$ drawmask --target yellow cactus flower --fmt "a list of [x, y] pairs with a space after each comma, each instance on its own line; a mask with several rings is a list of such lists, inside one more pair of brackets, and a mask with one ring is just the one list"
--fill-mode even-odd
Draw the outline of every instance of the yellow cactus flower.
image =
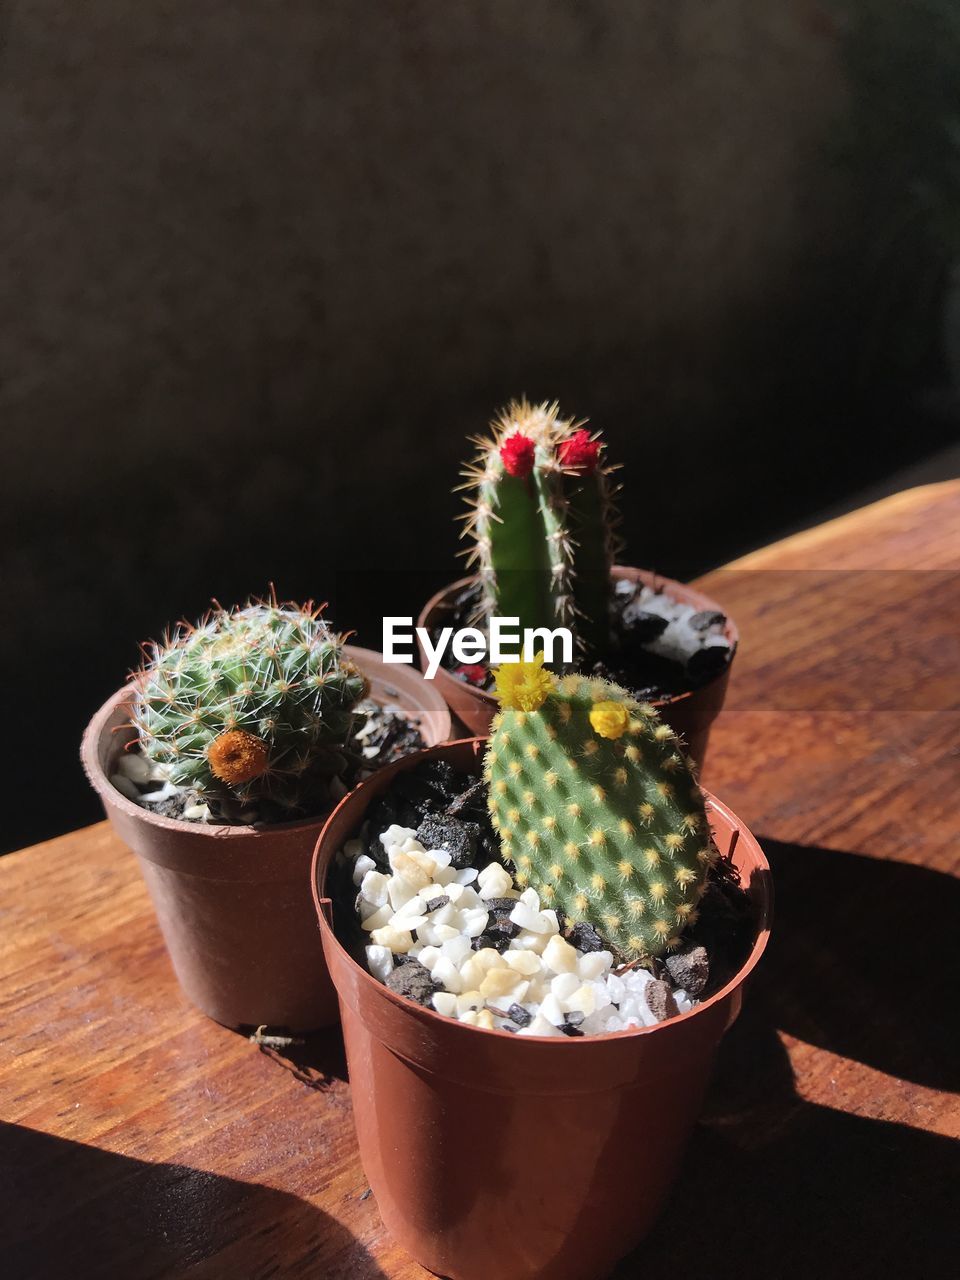
[[552, 673], [544, 669], [544, 651], [539, 651], [532, 661], [521, 660], [517, 662], [506, 663], [495, 669], [496, 692], [502, 706], [511, 708], [520, 712], [530, 712], [538, 710], [556, 686], [556, 680]]
[[612, 701], [602, 701], [594, 704], [590, 711], [589, 716], [591, 726], [598, 735], [606, 739], [613, 740], [619, 739], [626, 731], [628, 726], [630, 717], [627, 709], [623, 704]]

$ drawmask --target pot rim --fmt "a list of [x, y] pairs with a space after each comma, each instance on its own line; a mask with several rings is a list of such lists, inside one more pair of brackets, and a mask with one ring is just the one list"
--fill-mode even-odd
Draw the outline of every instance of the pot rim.
[[[133, 802], [114, 786], [100, 762], [99, 748], [108, 722], [116, 710], [131, 699], [135, 674], [124, 685], [107, 699], [91, 718], [81, 740], [81, 761], [88, 780], [100, 797], [127, 816], [156, 827], [181, 832], [187, 831], [193, 836], [220, 841], [227, 839], [254, 839], [322, 827], [346, 796], [326, 815], [295, 819], [287, 822], [258, 825], [197, 823], [164, 817]], [[420, 676], [428, 700], [437, 700], [434, 710], [446, 716], [448, 735], [450, 731], [449, 709], [441, 696], [414, 666], [410, 670]], [[378, 652], [361, 646], [343, 645], [344, 654], [354, 659], [361, 668], [364, 660], [372, 658], [380, 665], [384, 665], [382, 655]]]
[[[311, 891], [322, 934], [327, 934], [339, 950], [341, 957], [367, 985], [372, 984], [381, 995], [396, 1007], [430, 1024], [456, 1025], [466, 1031], [496, 1036], [517, 1043], [524, 1042], [534, 1045], [584, 1045], [610, 1043], [633, 1037], [649, 1035], [695, 1018], [729, 997], [742, 985], [758, 964], [768, 944], [773, 921], [773, 885], [770, 865], [761, 847], [747, 827], [727, 805], [702, 788], [708, 812], [713, 810], [723, 815], [741, 837], [744, 833], [751, 838], [759, 855], [756, 869], [759, 882], [755, 900], [758, 913], [756, 938], [744, 963], [725, 985], [691, 1010], [651, 1026], [579, 1037], [524, 1036], [518, 1039], [515, 1033], [465, 1024], [401, 997], [375, 978], [352, 957], [337, 937], [325, 905], [333, 901], [319, 890], [321, 873], [326, 887], [326, 878], [336, 849], [328, 853], [323, 847], [327, 830], [340, 810], [352, 802], [374, 779], [366, 779], [344, 796], [325, 821], [314, 849], [311, 864]], [[425, 759], [434, 758], [450, 748], [472, 746], [477, 753], [487, 737], [474, 737], [441, 744], [410, 755], [390, 767], [399, 772]]]
[[[635, 574], [650, 578], [652, 584], [670, 596], [670, 587], [677, 586], [696, 593], [726, 617], [725, 634], [730, 644], [730, 658], [725, 667], [702, 686], [650, 701], [655, 708], [674, 707], [702, 694], [727, 677], [740, 643], [739, 630], [733, 618], [726, 614], [721, 605], [696, 587], [662, 575], [653, 570], [646, 570], [633, 566], [614, 564], [611, 569], [611, 578], [619, 579]], [[432, 595], [423, 607], [416, 623], [421, 627], [427, 626], [430, 617], [448, 594], [479, 581], [479, 574], [471, 574], [449, 583]], [[439, 666], [436, 679], [456, 679], [473, 697], [496, 704], [495, 694], [459, 680], [447, 667]]]

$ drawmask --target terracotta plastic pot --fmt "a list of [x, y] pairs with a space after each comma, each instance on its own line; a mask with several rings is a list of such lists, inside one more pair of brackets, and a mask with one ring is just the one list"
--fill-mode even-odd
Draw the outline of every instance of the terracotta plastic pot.
[[[325, 968], [308, 881], [311, 854], [324, 820], [314, 819], [257, 828], [189, 823], [155, 815], [124, 797], [109, 781], [118, 755], [135, 735], [130, 721], [130, 690], [118, 691], [92, 718], [80, 747], [84, 770], [100, 796], [115, 831], [137, 856], [178, 980], [192, 1002], [213, 1019], [231, 1027], [267, 1025], [307, 1031], [336, 1022], [336, 998]], [[419, 727], [425, 742], [432, 745], [450, 736], [450, 714], [436, 690], [410, 667], [385, 666], [379, 654], [349, 645], [345, 651], [371, 680], [371, 696], [381, 703], [397, 703]]]
[[[700, 688], [659, 700], [655, 704], [662, 717], [684, 739], [688, 753], [700, 764], [704, 762], [711, 725], [721, 710], [725, 698], [733, 656], [721, 674]], [[472, 734], [486, 734], [497, 708], [494, 696], [459, 679], [444, 667], [439, 667], [435, 677], [435, 683], [453, 712]], [[672, 598], [693, 605], [697, 610], [724, 611], [718, 603], [694, 588], [646, 570], [616, 565], [611, 572], [615, 580], [630, 580], [665, 591]], [[445, 587], [428, 601], [418, 620], [418, 626], [428, 628], [447, 624], [455, 597], [476, 579], [464, 578]], [[739, 633], [734, 622], [727, 618], [725, 636], [734, 655], [739, 641]], [[425, 670], [427, 662], [423, 647], [419, 645], [421, 668]]]
[[389, 767], [350, 793], [330, 817], [318, 842], [313, 868], [313, 888], [327, 963], [339, 998], [361, 1158], [385, 1225], [417, 1261], [438, 1275], [465, 1280], [598, 1280], [649, 1231], [673, 1182], [710, 1075], [716, 1047], [742, 1006], [744, 984], [766, 947], [773, 906], [769, 867], [754, 837], [724, 805], [708, 796], [708, 814], [721, 851], [731, 853], [755, 902], [757, 933], [749, 958], [734, 979], [691, 1012], [650, 1028], [575, 1039], [524, 1037], [462, 1025], [394, 995], [354, 961], [335, 936], [326, 880], [333, 856], [359, 828], [369, 803], [387, 787], [396, 770], [441, 757], [462, 770], [477, 770], [483, 743], [473, 739], [436, 748]]

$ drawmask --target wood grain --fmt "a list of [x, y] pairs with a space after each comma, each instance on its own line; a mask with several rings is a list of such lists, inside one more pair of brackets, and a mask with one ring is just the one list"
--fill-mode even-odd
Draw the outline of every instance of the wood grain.
[[[703, 581], [737, 618], [744, 638], [726, 710], [715, 728], [706, 780], [758, 833], [774, 864], [778, 897], [776, 937], [741, 1020], [723, 1045], [715, 1084], [673, 1199], [655, 1233], [616, 1275], [767, 1276], [931, 1276], [947, 1272], [960, 1125], [956, 1021], [960, 743], [957, 644], [960, 597], [960, 484], [911, 491], [754, 554]], [[425, 1278], [384, 1233], [356, 1155], [342, 1053], [335, 1033], [279, 1057], [208, 1021], [187, 1006], [173, 979], [133, 859], [101, 824], [0, 860], [0, 1211], [6, 1275]]]

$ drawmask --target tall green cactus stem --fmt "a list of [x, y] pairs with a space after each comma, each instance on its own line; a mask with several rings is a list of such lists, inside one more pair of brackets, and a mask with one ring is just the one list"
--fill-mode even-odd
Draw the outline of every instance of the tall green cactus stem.
[[145, 663], [134, 679], [133, 718], [145, 756], [164, 766], [171, 782], [194, 789], [218, 811], [235, 800], [242, 806], [267, 800], [292, 816], [322, 802], [331, 776], [343, 771], [346, 761], [341, 750], [353, 726], [353, 709], [368, 687], [362, 674], [342, 657], [342, 638], [333, 633], [313, 605], [278, 604], [274, 598], [230, 610], [218, 607], [196, 626], [180, 624], [162, 645], [147, 646]]
[[605, 650], [609, 636], [610, 570], [617, 546], [615, 509], [609, 469], [602, 461], [603, 444], [572, 420], [560, 419], [557, 404], [532, 405], [515, 401], [493, 422], [490, 436], [475, 439], [479, 454], [464, 473], [469, 497], [465, 533], [471, 540], [467, 558], [477, 567], [483, 589], [482, 614], [519, 618], [521, 628], [570, 627], [577, 639], [580, 653]]
[[525, 663], [501, 667], [498, 679], [503, 707], [494, 721], [485, 763], [491, 815], [500, 836], [503, 853], [514, 865], [519, 881], [536, 889], [545, 903], [560, 908], [571, 921], [589, 921], [624, 960], [660, 955], [677, 945], [681, 932], [693, 923], [714, 855], [702, 794], [673, 730], [661, 722], [651, 706], [638, 703], [617, 685], [570, 674], [557, 683], [545, 672]]

